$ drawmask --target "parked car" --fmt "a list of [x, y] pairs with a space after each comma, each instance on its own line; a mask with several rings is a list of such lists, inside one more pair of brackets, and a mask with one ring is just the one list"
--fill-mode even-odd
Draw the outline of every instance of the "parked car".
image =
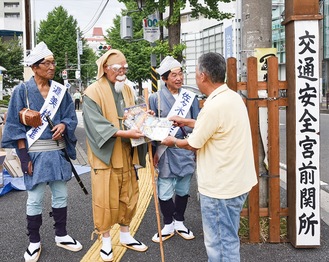
[[182, 88], [186, 89], [195, 93], [196, 94], [198, 99], [201, 100], [206, 98], [206, 95], [202, 94], [198, 88], [199, 87], [188, 85], [182, 85]]
[[183, 88], [195, 93], [197, 97], [197, 98], [199, 101], [200, 108], [204, 107], [203, 106], [203, 102], [204, 103], [206, 99], [206, 95], [202, 94], [199, 89], [195, 86], [186, 85], [182, 85], [182, 89]]

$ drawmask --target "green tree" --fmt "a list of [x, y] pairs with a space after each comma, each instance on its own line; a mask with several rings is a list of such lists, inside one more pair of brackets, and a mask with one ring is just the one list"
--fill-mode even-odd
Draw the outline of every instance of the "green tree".
[[[143, 39], [142, 22], [142, 15], [137, 12], [131, 14], [133, 21], [134, 40], [130, 41], [125, 40], [121, 39], [120, 32], [120, 22], [121, 16], [118, 15], [113, 21], [114, 26], [107, 30], [107, 35], [105, 38], [107, 43], [110, 44], [113, 49], [119, 49], [125, 56], [128, 62], [129, 66], [129, 70], [127, 76], [130, 81], [137, 82], [141, 92], [142, 83], [150, 78], [151, 71], [150, 64], [150, 58], [151, 52], [150, 47], [150, 43]], [[129, 7], [133, 5], [130, 3], [125, 4]], [[127, 13], [123, 10], [123, 14]]]
[[[143, 0], [144, 6], [142, 14], [146, 16], [155, 12], [155, 11], [159, 11], [160, 14], [164, 13], [168, 6], [169, 14], [168, 18], [164, 21], [160, 21], [160, 25], [168, 28], [168, 40], [169, 48], [170, 52], [174, 53], [176, 58], [181, 61], [183, 57], [182, 56], [182, 48], [180, 45], [180, 36], [181, 28], [180, 15], [180, 11], [186, 7], [187, 2], [189, 2], [191, 9], [191, 16], [197, 18], [200, 16], [211, 19], [223, 20], [224, 19], [233, 17], [233, 14], [224, 12], [218, 8], [218, 2], [229, 3], [235, 0], [204, 0], [204, 3], [202, 4], [197, 0], [159, 0], [156, 2], [153, 0]], [[135, 2], [135, 10], [136, 8], [136, 1], [128, 0], [118, 0], [121, 2], [126, 3], [124, 4]]]
[[83, 87], [85, 88], [90, 85], [96, 76], [97, 74], [97, 66], [95, 62], [97, 59], [97, 57], [93, 49], [88, 47], [86, 43], [85, 39], [82, 39], [83, 43], [83, 54], [80, 59], [81, 65], [81, 78]]
[[0, 66], [4, 67], [7, 71], [2, 71], [3, 77], [3, 89], [10, 89], [16, 85], [17, 85], [20, 80], [23, 80], [23, 66], [22, 62], [23, 58], [23, 49], [18, 38], [14, 36], [14, 39], [8, 41], [4, 41], [0, 37]]
[[[54, 80], [62, 83], [60, 72], [65, 69], [73, 69], [68, 71], [68, 79], [75, 79], [75, 71], [77, 68], [78, 61], [77, 52], [77, 33], [78, 29], [77, 22], [62, 6], [58, 6], [48, 13], [46, 20], [41, 20], [37, 35], [37, 42], [44, 41], [53, 53], [57, 62], [56, 72]], [[83, 41], [83, 53], [80, 59], [80, 64], [91, 64], [95, 62], [96, 56], [92, 50], [87, 46], [86, 41]], [[82, 66], [81, 71], [82, 81], [87, 75], [90, 79], [95, 76], [95, 71], [86, 66]]]
[[113, 22], [115, 25], [107, 30], [106, 42], [112, 46], [112, 48], [118, 49], [124, 53], [129, 63], [129, 68], [128, 79], [138, 83], [140, 94], [142, 90], [142, 82], [143, 82], [151, 78], [151, 61], [150, 63], [151, 52], [159, 57], [157, 62], [160, 62], [160, 56], [171, 55], [175, 57], [182, 52], [184, 45], [179, 44], [175, 46], [174, 50], [170, 50], [168, 41], [157, 41], [156, 46], [151, 46], [149, 42], [143, 39], [143, 30], [142, 21], [145, 16], [145, 14], [141, 12], [128, 12], [136, 9], [136, 2], [131, 0], [125, 3], [127, 10], [122, 10], [122, 15], [126, 15], [129, 14], [133, 21], [133, 40], [129, 40], [129, 41], [121, 39], [120, 32], [120, 22], [121, 16], [117, 15]]

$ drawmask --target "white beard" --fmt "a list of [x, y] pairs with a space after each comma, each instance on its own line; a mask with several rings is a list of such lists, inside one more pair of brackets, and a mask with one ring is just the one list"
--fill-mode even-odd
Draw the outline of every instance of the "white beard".
[[117, 93], [121, 93], [124, 87], [126, 76], [124, 75], [120, 76], [117, 76], [116, 79], [117, 80], [114, 85], [115, 90]]

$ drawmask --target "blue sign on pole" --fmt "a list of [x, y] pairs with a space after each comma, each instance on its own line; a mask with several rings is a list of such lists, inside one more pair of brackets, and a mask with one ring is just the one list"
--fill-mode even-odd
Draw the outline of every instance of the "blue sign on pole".
[[233, 49], [232, 36], [233, 32], [232, 25], [225, 28], [225, 57], [226, 59], [230, 57], [232, 57], [233, 53]]

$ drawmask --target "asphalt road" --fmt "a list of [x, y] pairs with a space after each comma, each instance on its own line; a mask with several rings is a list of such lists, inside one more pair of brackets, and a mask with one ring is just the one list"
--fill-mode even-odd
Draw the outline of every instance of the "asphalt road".
[[[74, 178], [68, 183], [69, 190], [68, 217], [68, 233], [80, 241], [85, 248], [76, 253], [65, 250], [56, 246], [54, 240], [53, 219], [48, 216], [50, 210], [50, 193], [47, 189], [44, 203], [43, 224], [40, 231], [42, 240], [42, 253], [39, 261], [54, 262], [80, 261], [94, 242], [90, 238], [93, 229], [91, 205], [91, 191], [89, 174], [82, 174], [81, 178], [90, 194], [85, 196]], [[28, 238], [26, 234], [25, 204], [27, 195], [25, 191], [12, 191], [0, 198], [0, 262], [14, 262], [23, 261], [23, 254], [28, 244]], [[320, 248], [302, 249], [296, 249], [289, 243], [272, 244], [268, 243], [259, 243], [255, 244], [241, 243], [241, 262], [261, 262], [265, 261], [272, 262], [296, 261], [300, 262], [313, 261], [329, 261], [329, 227], [322, 220], [321, 227], [321, 244]], [[199, 204], [197, 196], [196, 179], [192, 181], [191, 195], [186, 213], [186, 224], [194, 233], [196, 238], [187, 242], [177, 235], [164, 242], [164, 254], [166, 262], [206, 262], [207, 258], [203, 242], [203, 236]], [[151, 241], [152, 236], [157, 232], [154, 202], [152, 200], [135, 236], [149, 246], [148, 251], [141, 253], [127, 250], [121, 260], [135, 262], [156, 262], [161, 261], [159, 245]], [[76, 132], [80, 146], [85, 149], [84, 129], [79, 127]]]

